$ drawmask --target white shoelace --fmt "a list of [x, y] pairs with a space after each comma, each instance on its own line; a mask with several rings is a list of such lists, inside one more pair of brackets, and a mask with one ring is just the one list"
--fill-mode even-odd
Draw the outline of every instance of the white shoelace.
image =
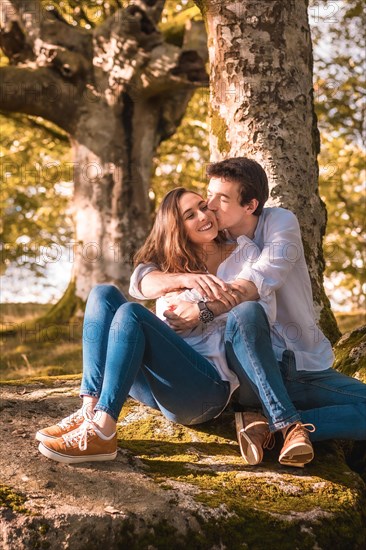
[[80, 408], [79, 410], [65, 418], [61, 420], [58, 424], [62, 429], [66, 429], [75, 424], [83, 417], [82, 411]]
[[81, 451], [85, 451], [87, 449], [88, 439], [88, 435], [92, 435], [95, 433], [94, 428], [94, 424], [91, 420], [85, 419], [83, 423], [80, 428], [74, 431], [69, 434], [66, 434], [62, 436], [65, 442], [66, 447], [70, 447], [77, 443]]

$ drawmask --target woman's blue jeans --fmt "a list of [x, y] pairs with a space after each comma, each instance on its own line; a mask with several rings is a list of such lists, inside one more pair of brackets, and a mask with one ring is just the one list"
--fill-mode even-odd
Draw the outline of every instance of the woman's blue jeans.
[[366, 440], [366, 384], [331, 369], [316, 372], [308, 371], [297, 371], [293, 352], [285, 350], [281, 363], [277, 362], [271, 345], [269, 324], [263, 308], [256, 302], [244, 302], [230, 311], [226, 327], [225, 340], [226, 352], [229, 366], [238, 376], [240, 383], [238, 402], [244, 406], [262, 407], [269, 421], [272, 432], [296, 421], [315, 424], [316, 431], [310, 434], [311, 440], [344, 439]]
[[128, 302], [116, 287], [109, 285], [98, 285], [92, 289], [87, 302], [83, 330], [83, 373], [80, 394], [98, 397], [98, 402], [94, 410], [105, 411], [116, 420], [128, 395], [147, 405], [160, 410], [170, 420], [181, 424], [190, 425], [204, 422], [219, 415], [226, 405], [230, 394], [229, 383], [221, 379], [214, 366], [199, 354], [168, 326], [142, 305]]

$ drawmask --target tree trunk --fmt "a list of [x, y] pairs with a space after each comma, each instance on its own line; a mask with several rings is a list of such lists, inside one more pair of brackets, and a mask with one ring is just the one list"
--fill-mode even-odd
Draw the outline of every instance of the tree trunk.
[[1, 68], [0, 108], [5, 111], [38, 115], [57, 124], [69, 133], [73, 151], [74, 211], [76, 226], [76, 237], [73, 249], [75, 296], [84, 300], [95, 283], [112, 282], [124, 290], [128, 287], [132, 256], [146, 236], [151, 222], [151, 212], [148, 193], [153, 157], [160, 142], [174, 133], [181, 120], [194, 89], [208, 83], [205, 67], [206, 47], [199, 51], [192, 46], [196, 29], [187, 27], [181, 48], [166, 42], [157, 27], [165, 0], [131, 0], [126, 8], [117, 12], [92, 31], [70, 26], [54, 11], [43, 11], [39, 0], [3, 0], [0, 43], [11, 64]]
[[307, 262], [312, 283], [316, 315], [327, 336], [334, 342], [340, 334], [323, 288], [324, 259], [322, 249], [322, 244], [326, 223], [326, 209], [318, 194], [318, 169], [319, 137], [313, 103], [312, 70], [313, 65], [311, 40], [308, 21], [306, 0], [272, 1], [243, 0], [239, 2], [220, 0], [197, 0], [205, 19], [208, 37], [210, 68], [211, 122], [210, 150], [212, 162], [230, 157], [246, 156], [256, 159], [266, 170], [270, 184], [270, 205], [282, 206], [293, 211], [299, 219]]
[[[133, 255], [144, 240], [151, 223], [151, 205], [149, 197], [149, 189], [153, 157], [161, 137], [159, 130], [163, 108], [162, 101], [155, 98], [133, 102], [127, 94], [123, 99], [123, 104], [117, 113], [108, 109], [101, 109], [99, 105], [89, 105], [86, 114], [79, 123], [72, 141], [74, 160], [74, 179], [75, 185], [74, 200], [76, 231], [75, 255], [76, 295], [85, 298], [93, 285], [104, 282], [114, 283], [122, 289], [128, 288]], [[190, 94], [185, 92], [179, 107], [183, 114]], [[84, 138], [89, 135], [93, 136], [92, 142], [88, 143]]]

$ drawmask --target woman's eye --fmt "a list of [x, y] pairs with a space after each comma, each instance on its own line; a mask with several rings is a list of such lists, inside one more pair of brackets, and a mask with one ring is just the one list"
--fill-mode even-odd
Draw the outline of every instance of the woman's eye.
[[193, 218], [194, 217], [193, 213], [188, 215], [187, 216], [185, 219], [188, 220]]
[[206, 204], [202, 206], [201, 209], [202, 211], [206, 211], [208, 209], [208, 205]]

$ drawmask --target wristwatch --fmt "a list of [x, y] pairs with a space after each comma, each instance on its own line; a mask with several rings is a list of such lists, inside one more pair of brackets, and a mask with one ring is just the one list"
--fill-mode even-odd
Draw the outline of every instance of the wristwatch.
[[214, 313], [209, 309], [204, 301], [200, 301], [198, 302], [199, 312], [199, 319], [202, 323], [206, 324], [214, 320]]

